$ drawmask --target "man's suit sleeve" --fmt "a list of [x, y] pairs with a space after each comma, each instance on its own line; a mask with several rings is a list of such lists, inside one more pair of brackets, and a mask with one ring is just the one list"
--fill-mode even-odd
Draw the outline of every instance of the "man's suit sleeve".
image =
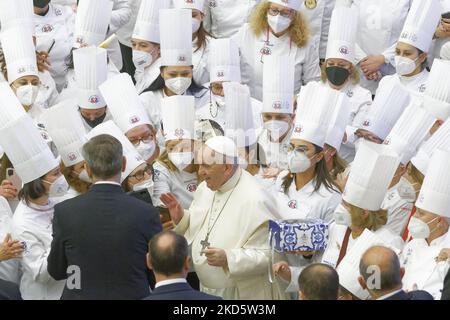
[[67, 278], [67, 259], [65, 254], [65, 250], [63, 238], [63, 234], [59, 216], [58, 206], [55, 206], [55, 211], [52, 225], [53, 231], [53, 238], [51, 246], [51, 250], [47, 260], [48, 264], [47, 265], [48, 273], [56, 280], [62, 280]]
[[153, 207], [149, 206], [150, 221], [150, 225], [149, 227], [151, 232], [150, 233], [150, 238], [159, 233], [163, 231], [163, 228], [159, 217], [159, 213], [157, 209]]
[[441, 300], [450, 300], [450, 269], [447, 273], [446, 278], [445, 276], [444, 284], [441, 297]]

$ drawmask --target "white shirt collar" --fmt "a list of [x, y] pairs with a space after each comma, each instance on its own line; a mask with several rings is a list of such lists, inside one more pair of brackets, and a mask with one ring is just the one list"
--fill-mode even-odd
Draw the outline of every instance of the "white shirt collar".
[[94, 184], [95, 185], [103, 184], [107, 184], [121, 186], [121, 184], [116, 182], [110, 181], [99, 181]]
[[221, 193], [224, 193], [229, 191], [233, 189], [237, 184], [241, 175], [241, 170], [239, 167], [234, 174], [225, 184], [220, 187], [218, 191]]
[[164, 280], [159, 282], [155, 284], [155, 289], [159, 287], [173, 284], [182, 283], [187, 283], [186, 279], [182, 278], [175, 278], [177, 279]]
[[384, 300], [388, 298], [393, 296], [402, 291], [402, 289], [399, 289], [399, 290], [392, 292], [388, 294], [382, 296], [376, 299], [377, 300]]

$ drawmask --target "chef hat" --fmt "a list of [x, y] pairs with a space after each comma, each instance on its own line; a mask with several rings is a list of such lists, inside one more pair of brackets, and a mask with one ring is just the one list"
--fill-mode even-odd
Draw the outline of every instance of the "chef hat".
[[441, 60], [442, 59], [447, 61], [450, 60], [450, 41], [447, 41], [442, 47], [440, 53]]
[[356, 37], [358, 22], [358, 15], [354, 9], [345, 7], [336, 7], [333, 11], [330, 25], [326, 55], [326, 59], [335, 58], [343, 59], [352, 63], [353, 65], [355, 62], [355, 51]]
[[284, 55], [280, 56], [276, 55], [271, 55], [266, 57], [265, 58], [263, 69], [263, 113], [276, 113], [293, 114], [294, 89], [294, 76], [295, 68], [293, 59], [288, 55]]
[[0, 82], [0, 128], [2, 128], [12, 121], [13, 121], [22, 116], [26, 114], [26, 113], [22, 105], [19, 101], [17, 97], [12, 90], [8, 83], [4, 82]]
[[0, 144], [4, 150], [20, 178], [24, 184], [31, 182], [45, 175], [49, 172], [56, 168], [59, 164], [31, 118], [26, 114], [10, 122], [0, 130]]
[[31, 30], [27, 25], [14, 24], [1, 31], [0, 40], [5, 58], [8, 76], [8, 80], [10, 84], [21, 77], [28, 76], [34, 76], [38, 77], [38, 71], [36, 57], [36, 50], [33, 41]]
[[83, 44], [98, 46], [105, 40], [110, 22], [114, 3], [110, 0], [79, 0], [76, 17], [75, 26], [75, 36], [76, 42], [73, 47], [79, 48]]
[[164, 136], [166, 140], [194, 139], [195, 133], [194, 129], [195, 119], [195, 100], [193, 96], [174, 96], [162, 99], [161, 106], [163, 124]]
[[239, 54], [239, 50], [235, 42], [228, 38], [222, 39], [214, 39], [210, 44], [209, 54], [210, 76], [210, 83], [223, 81], [241, 82], [240, 58]]
[[106, 102], [115, 122], [124, 133], [138, 126], [152, 124], [143, 105], [130, 76], [124, 72], [109, 79], [102, 84], [99, 89]]
[[108, 66], [107, 68], [107, 51], [104, 49], [92, 46], [90, 47], [82, 48], [74, 50], [73, 54], [75, 75], [76, 82], [78, 89], [77, 96], [78, 94], [78, 103], [81, 108], [90, 109], [99, 109], [107, 106], [99, 90], [99, 86], [107, 79]]
[[123, 151], [123, 155], [126, 159], [126, 167], [124, 171], [121, 176], [121, 183], [139, 166], [145, 162], [142, 157], [120, 129], [113, 121], [109, 120], [97, 126], [90, 131], [87, 135], [87, 137], [89, 140], [100, 135], [104, 135], [104, 134], [112, 136], [118, 140], [119, 140], [122, 145]]
[[333, 112], [330, 112], [330, 105], [334, 107], [340, 92], [332, 89], [317, 82], [311, 82], [302, 88], [298, 97], [298, 109], [297, 111], [295, 125], [291, 140], [295, 139], [304, 140], [314, 144], [317, 146], [322, 148], [324, 146], [328, 130]]
[[435, 59], [427, 81], [427, 85], [425, 93], [423, 97], [424, 103], [424, 108], [439, 120], [445, 120], [450, 117], [450, 80], [448, 76], [450, 73], [450, 61]]
[[30, 29], [34, 36], [34, 15], [33, 0], [15, 0], [13, 1], [0, 1], [0, 21], [1, 29], [7, 29], [10, 24], [16, 24], [27, 25]]
[[348, 96], [342, 92], [335, 98], [334, 104], [332, 99], [329, 104], [330, 110], [334, 110], [327, 133], [325, 143], [329, 145], [339, 151], [342, 143], [348, 122], [351, 112], [349, 100]]
[[372, 211], [378, 211], [381, 207], [383, 201], [392, 179], [399, 165], [399, 156], [385, 145], [380, 145], [367, 141], [362, 141], [358, 150], [350, 172], [343, 196], [343, 199], [347, 202], [362, 209], [366, 209]]
[[160, 9], [160, 36], [161, 66], [192, 66], [192, 17], [190, 11], [182, 9]]
[[179, 9], [194, 9], [198, 10], [203, 13], [204, 11], [204, 0], [173, 0], [174, 8]]
[[228, 82], [223, 84], [224, 88], [225, 99], [226, 109], [227, 107], [225, 122], [225, 135], [234, 140], [238, 148], [242, 148], [256, 144], [256, 135], [254, 127], [252, 107], [250, 97], [250, 91], [248, 87], [234, 82]]
[[219, 154], [223, 155], [227, 157], [234, 158], [238, 156], [238, 152], [237, 147], [233, 140], [228, 137], [224, 136], [217, 136], [207, 140], [205, 143], [209, 148]]
[[450, 218], [450, 172], [449, 168], [450, 160], [450, 151], [436, 150], [431, 158], [429, 168], [427, 172], [419, 194], [418, 199], [416, 202], [416, 206], [421, 209], [444, 217]]
[[423, 174], [426, 176], [429, 165], [430, 160], [434, 152], [438, 149], [442, 149], [446, 151], [450, 151], [450, 119], [449, 119], [423, 144], [422, 144], [417, 153], [412, 159], [411, 161], [416, 168]]
[[63, 161], [65, 166], [68, 167], [72, 166], [84, 160], [84, 159], [80, 151], [87, 140], [86, 133], [80, 114], [77, 109], [77, 104], [75, 100], [65, 100], [45, 111], [42, 117], [42, 121], [45, 125], [46, 129], [53, 140]]
[[145, 0], [141, 2], [132, 38], [134, 38], [160, 44], [159, 12], [159, 10], [165, 8], [170, 8], [170, 0]]
[[301, 5], [301, 0], [269, 0], [269, 2], [281, 5], [297, 11], [300, 11]]
[[409, 107], [406, 108], [402, 115], [393, 128], [383, 143], [393, 149], [397, 154], [401, 156], [401, 163], [406, 165], [417, 152], [418, 147], [424, 140], [434, 124], [436, 119], [418, 104], [413, 102]]
[[363, 129], [367, 130], [377, 135], [380, 139], [384, 140], [410, 102], [410, 95], [406, 89], [400, 83], [396, 83], [393, 85], [388, 87], [384, 87], [383, 90], [379, 90], [371, 107], [367, 119], [363, 124]]
[[399, 41], [413, 46], [424, 52], [428, 52], [432, 43], [433, 37], [440, 21], [441, 17], [441, 6], [439, 0], [413, 0], [412, 4], [405, 22]]

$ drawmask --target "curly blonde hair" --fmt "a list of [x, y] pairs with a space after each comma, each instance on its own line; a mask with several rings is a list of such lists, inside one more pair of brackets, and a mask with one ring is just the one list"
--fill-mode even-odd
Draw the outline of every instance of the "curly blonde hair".
[[353, 205], [349, 204], [351, 208], [350, 212], [352, 219], [352, 224], [356, 226], [361, 228], [365, 228], [372, 231], [378, 231], [381, 227], [385, 226], [388, 220], [388, 214], [387, 210], [370, 211], [369, 215], [364, 216], [364, 209], [362, 209]]
[[[294, 17], [293, 22], [289, 28], [288, 33], [293, 43], [294, 43], [300, 48], [304, 47], [308, 44], [310, 37], [310, 31], [307, 20], [301, 12], [297, 11]], [[270, 7], [270, 1], [264, 0], [256, 7], [250, 19], [250, 27], [253, 32], [256, 36], [260, 36], [262, 33], [266, 32], [269, 26], [267, 21], [267, 17], [268, 11]]]

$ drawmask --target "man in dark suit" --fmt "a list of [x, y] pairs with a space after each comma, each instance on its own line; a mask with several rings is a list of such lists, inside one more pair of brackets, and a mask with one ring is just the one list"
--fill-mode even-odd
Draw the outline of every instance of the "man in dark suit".
[[0, 301], [7, 300], [22, 300], [18, 285], [14, 283], [10, 282], [0, 279]]
[[125, 194], [120, 185], [121, 173], [125, 170], [126, 163], [121, 144], [116, 138], [108, 135], [101, 135], [91, 139], [83, 148], [82, 152], [86, 162], [86, 170], [93, 183], [91, 190], [83, 195], [56, 205], [53, 222], [53, 240], [48, 260], [48, 272], [56, 280], [68, 279], [61, 299], [142, 299], [150, 293], [146, 263], [147, 244], [151, 238], [162, 230], [158, 212], [150, 205]]
[[[361, 259], [359, 267], [360, 273], [359, 282], [361, 286], [369, 292], [373, 300], [433, 300], [433, 297], [428, 292], [419, 290], [415, 291], [405, 292], [402, 288], [402, 278], [405, 272], [404, 268], [400, 268], [400, 263], [397, 254], [392, 250], [386, 247], [380, 246], [374, 246], [365, 252]], [[377, 270], [379, 273], [373, 271]], [[374, 277], [378, 277], [376, 280]]]
[[171, 231], [166, 231], [155, 236], [149, 243], [149, 252], [147, 256], [147, 263], [149, 268], [153, 270], [156, 280], [155, 288], [151, 295], [144, 300], [222, 300], [221, 298], [203, 293], [195, 290], [187, 283], [186, 278], [189, 271], [190, 259], [188, 252], [188, 245], [185, 238]]
[[442, 291], [441, 300], [450, 300], [450, 271], [448, 271], [446, 276], [444, 280], [443, 290]]
[[311, 264], [304, 269], [300, 275], [298, 280], [299, 286], [299, 300], [338, 300], [339, 290], [339, 277], [335, 269], [330, 266], [323, 264]]

